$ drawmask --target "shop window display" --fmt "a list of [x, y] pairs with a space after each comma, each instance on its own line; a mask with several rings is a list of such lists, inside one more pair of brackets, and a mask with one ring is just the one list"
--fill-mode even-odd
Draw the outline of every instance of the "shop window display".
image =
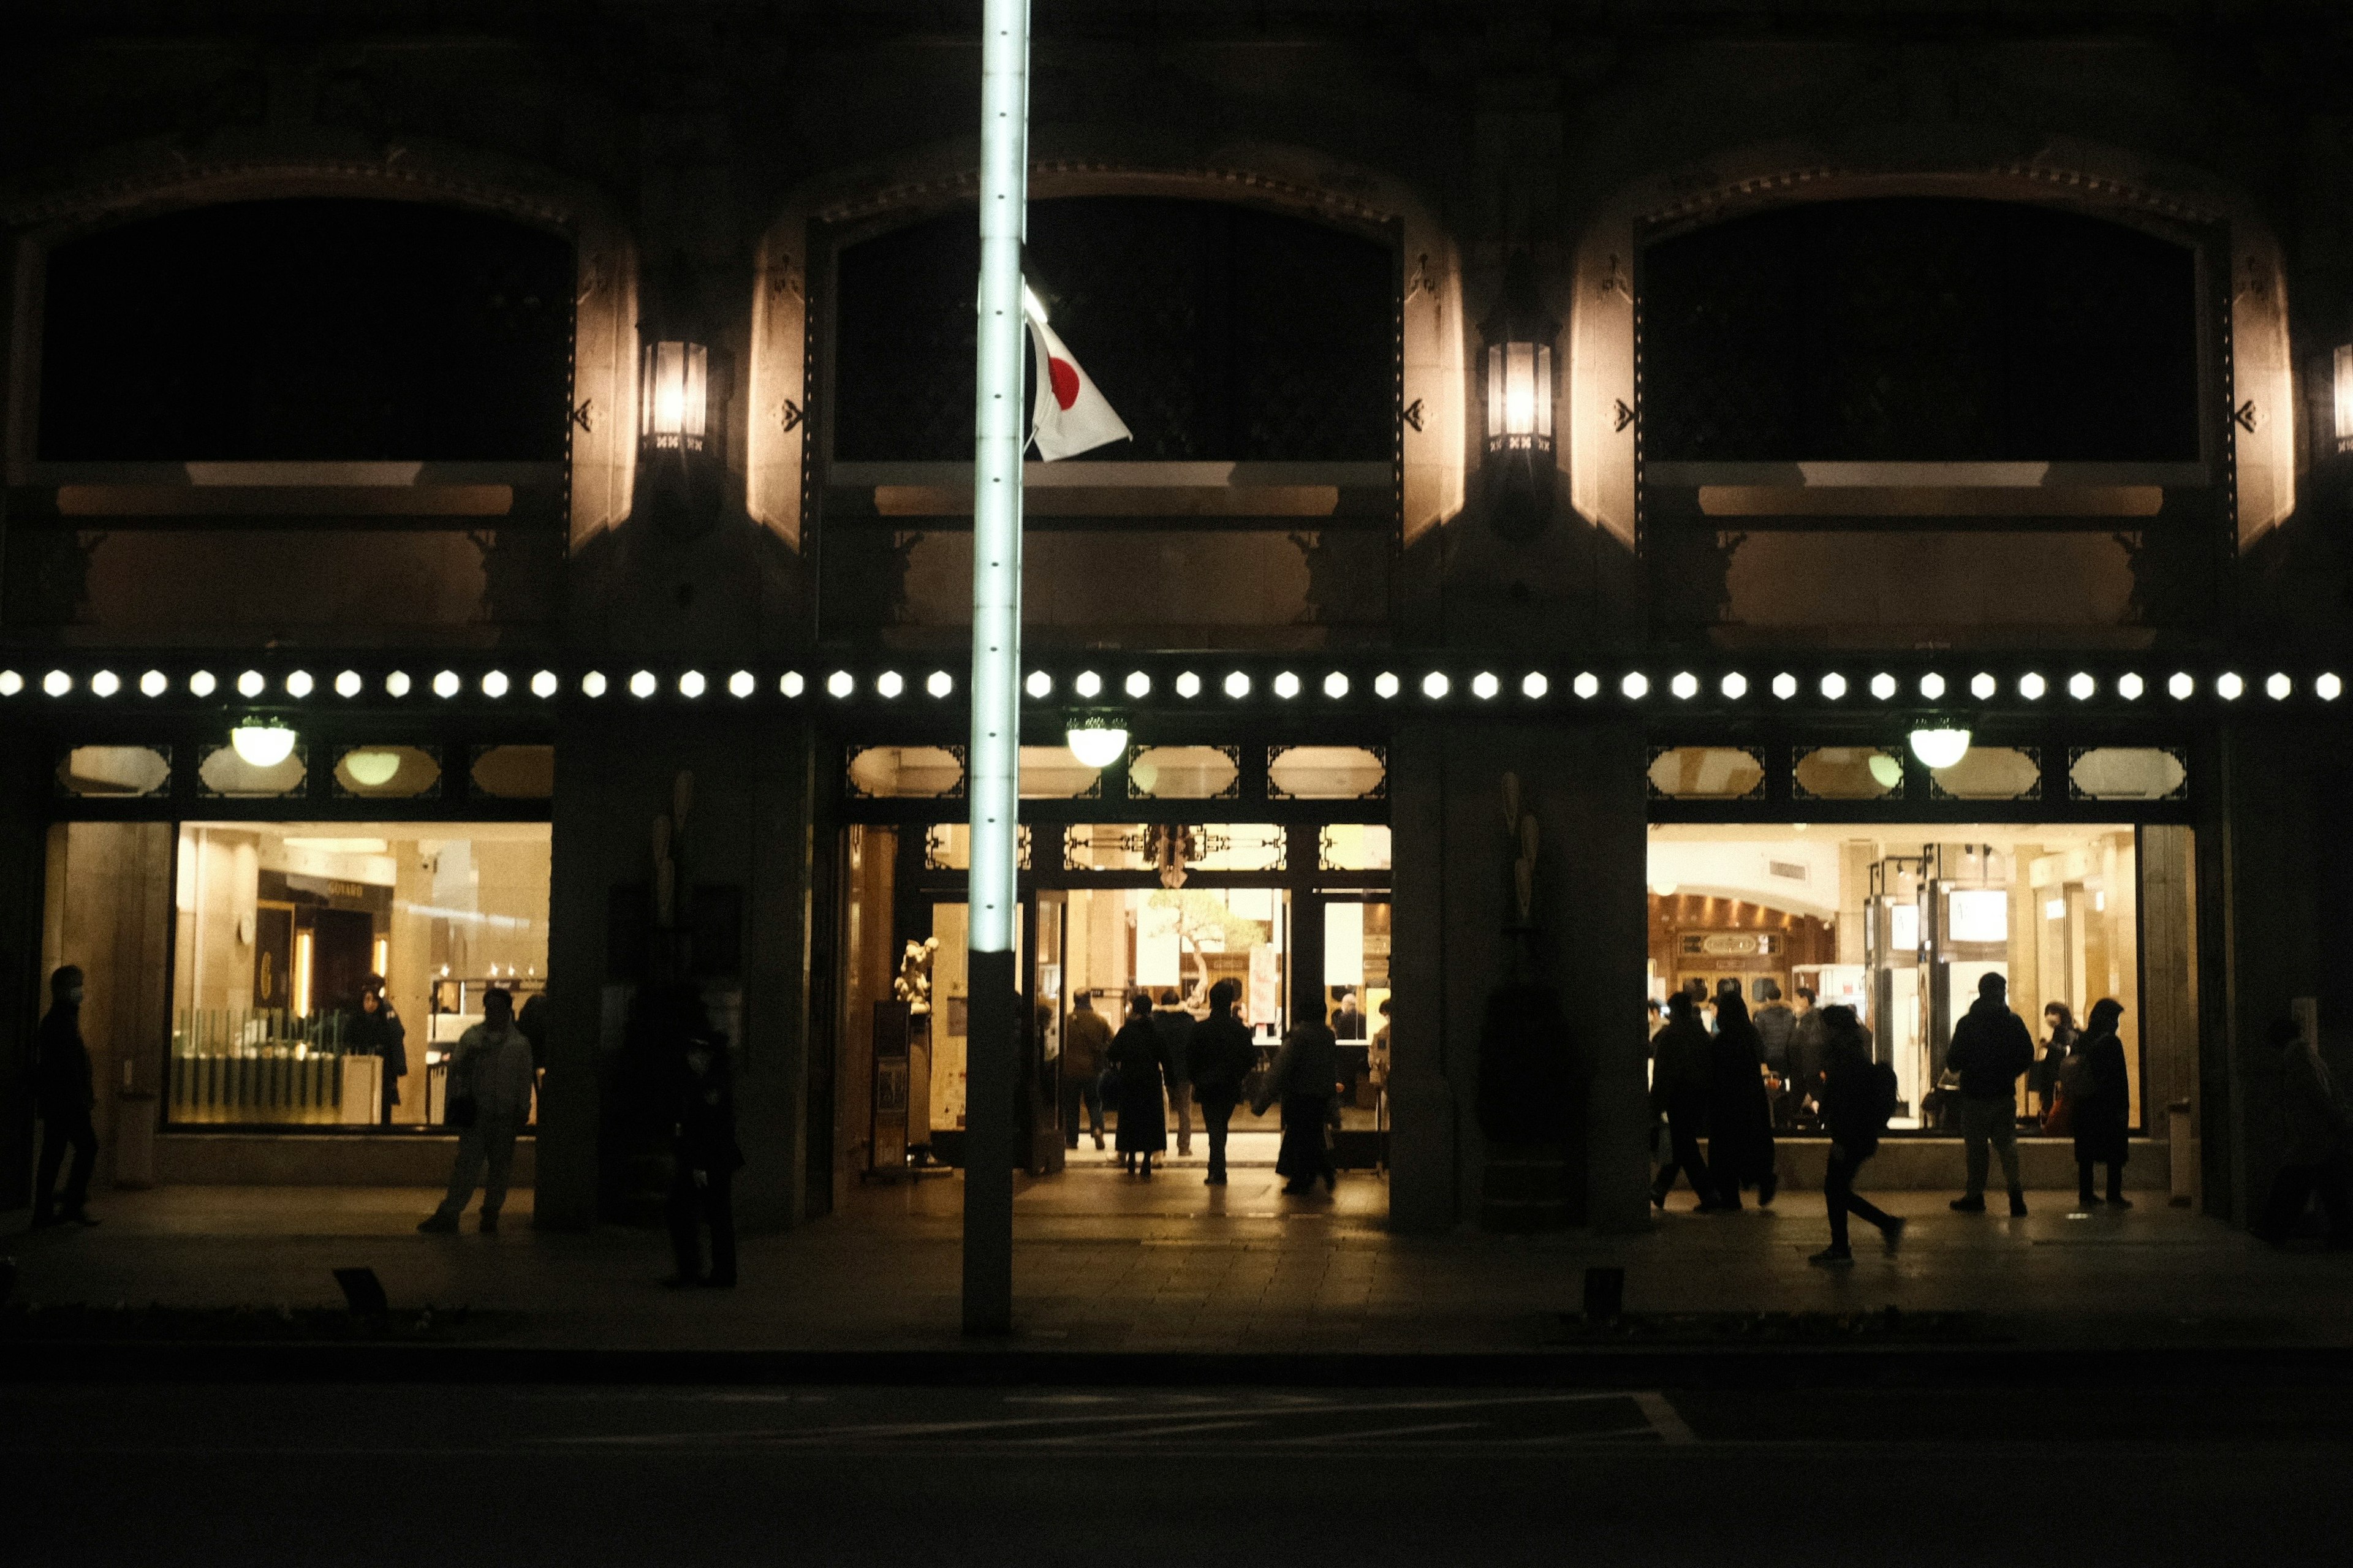
[[[2191, 941], [2190, 909], [2178, 888], [2152, 889], [2146, 908], [2139, 868], [2145, 834], [2188, 835], [2187, 827], [2116, 825], [1652, 825], [1649, 858], [1651, 995], [1662, 999], [1678, 988], [1706, 995], [1737, 985], [1751, 1005], [1795, 1005], [1800, 988], [1813, 993], [1813, 1005], [1849, 1005], [1866, 1026], [1876, 1057], [1895, 1068], [1900, 1102], [1894, 1127], [1928, 1133], [1957, 1127], [1955, 1081], [1945, 1062], [1952, 1031], [1989, 973], [2007, 980], [2009, 1005], [2041, 1042], [2053, 1035], [2045, 1010], [2056, 1005], [2079, 1026], [2101, 998], [2120, 1002], [2134, 1127], [2147, 1127], [2143, 1084], [2157, 1052], [2166, 1081], [2177, 1081], [2195, 1039], [2144, 1031], [2144, 1020], [2191, 1017], [2186, 969], [2141, 963], [2143, 942]], [[2018, 1084], [2021, 1123], [2031, 1130], [2042, 1108], [2033, 1074]], [[1793, 1131], [1807, 1127], [1804, 1106], [1795, 1098], [1779, 1109]], [[1784, 1090], [1796, 1058], [1768, 1063]]]
[[[186, 823], [176, 833], [166, 1119], [175, 1124], [409, 1126], [438, 1121], [448, 1052], [482, 1011], [481, 994], [492, 984], [509, 989], [523, 1007], [545, 987], [550, 829], [543, 824], [306, 823]], [[362, 998], [371, 974], [385, 977], [385, 996], [403, 1025], [402, 1049], [391, 1050]]]

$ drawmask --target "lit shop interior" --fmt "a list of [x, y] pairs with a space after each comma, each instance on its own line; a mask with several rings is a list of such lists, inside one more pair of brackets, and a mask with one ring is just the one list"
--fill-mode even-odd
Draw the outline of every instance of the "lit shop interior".
[[[1894, 1128], [1931, 1132], [1957, 1128], [1953, 1079], [1943, 1064], [1952, 1031], [1989, 973], [2007, 979], [2009, 1004], [2041, 1044], [2050, 1037], [2044, 1008], [2061, 1003], [2080, 1026], [2095, 1001], [2112, 996], [2125, 1008], [2119, 1027], [2132, 1085], [2132, 1125], [2146, 1128], [2143, 965], [2146, 897], [2185, 898], [2186, 889], [2144, 887], [2144, 835], [2189, 835], [2187, 827], [2104, 824], [1653, 824], [1649, 830], [1649, 984], [1653, 999], [1683, 988], [1708, 996], [1735, 982], [1753, 1012], [1778, 995], [1795, 1005], [1800, 987], [1814, 992], [1817, 1005], [1850, 1005], [1869, 1029], [1876, 1058], [1894, 1066], [1900, 1091]], [[2179, 964], [2148, 983], [2186, 988], [2187, 973]], [[2021, 1114], [2034, 1110], [2021, 1079]]]
[[[1039, 1115], [1050, 1124], [1060, 1116], [1063, 1036], [1081, 998], [1116, 1029], [1138, 991], [1206, 1016], [1209, 988], [1230, 979], [1266, 1067], [1308, 997], [1324, 1008], [1341, 1041], [1341, 1133], [1374, 1134], [1387, 1124], [1369, 1051], [1389, 994], [1389, 830], [1386, 823], [1356, 821], [1145, 821], [1145, 800], [1219, 800], [1238, 792], [1237, 747], [1146, 747], [1119, 763], [1125, 778], [1105, 780], [1062, 748], [1023, 747], [1024, 797], [1119, 807], [1101, 798], [1113, 787], [1126, 791], [1131, 821], [1028, 821], [1018, 841], [1022, 893], [1017, 969], [1033, 1012], [1031, 1072]], [[838, 1020], [838, 1144], [849, 1173], [955, 1160], [965, 1119], [967, 828], [962, 821], [851, 825], [842, 845], [842, 1000]], [[1357, 747], [1277, 748], [1269, 775], [1278, 802], [1377, 796], [1385, 773], [1379, 753]], [[955, 753], [898, 747], [861, 750], [849, 762], [852, 786], [871, 800], [917, 789], [934, 796], [961, 782]], [[1271, 1162], [1280, 1113], [1253, 1117], [1246, 1103], [1234, 1116], [1235, 1160]]]
[[[397, 1088], [393, 1126], [439, 1121], [448, 1055], [465, 1029], [482, 1020], [484, 991], [503, 986], [522, 1007], [544, 989], [551, 833], [545, 823], [188, 823], [179, 825], [175, 847], [170, 1059], [166, 1117], [169, 1123], [378, 1124], [388, 1088]], [[379, 973], [405, 1029], [406, 1076], [388, 1085], [380, 1077], [395, 1065], [372, 1049], [356, 1022], [366, 976]]]

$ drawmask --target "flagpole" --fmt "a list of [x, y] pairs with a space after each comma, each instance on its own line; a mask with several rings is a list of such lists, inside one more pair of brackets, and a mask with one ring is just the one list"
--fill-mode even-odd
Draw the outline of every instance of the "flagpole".
[[1023, 406], [1025, 334], [1021, 256], [1026, 212], [1029, 0], [985, 0], [983, 16], [979, 214], [980, 252], [976, 415], [973, 646], [970, 684], [971, 728], [966, 766], [969, 819], [967, 1062], [962, 1276], [964, 1331], [970, 1334], [1006, 1333], [1011, 1329], [1011, 1207], [1017, 1051], [1015, 930], [1019, 915], [1015, 865], [1018, 790], [1022, 462], [1028, 435]]

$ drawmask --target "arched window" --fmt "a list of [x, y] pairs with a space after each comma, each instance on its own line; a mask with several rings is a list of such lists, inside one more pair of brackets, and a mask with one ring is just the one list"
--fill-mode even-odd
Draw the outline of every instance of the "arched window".
[[565, 237], [483, 213], [403, 201], [299, 198], [209, 205], [105, 228], [58, 244], [47, 258], [36, 458], [53, 462], [475, 461], [557, 463], [566, 456], [575, 299], [573, 243]]

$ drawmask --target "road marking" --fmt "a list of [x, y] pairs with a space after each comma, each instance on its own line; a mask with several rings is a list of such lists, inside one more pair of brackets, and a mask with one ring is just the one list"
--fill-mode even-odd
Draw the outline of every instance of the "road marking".
[[1678, 1445], [1697, 1443], [1696, 1436], [1675, 1410], [1662, 1392], [1639, 1392], [1631, 1394], [1633, 1401], [1649, 1420], [1651, 1429], [1666, 1443]]
[[1303, 1446], [1348, 1442], [1475, 1428], [1489, 1426], [1486, 1422], [1469, 1421], [1465, 1422], [1436, 1423], [1324, 1434], [1314, 1434], [1286, 1438], [1268, 1439], [1267, 1446]]
[[1257, 1419], [1211, 1422], [1196, 1422], [1138, 1429], [1124, 1429], [1113, 1434], [1063, 1433], [1051, 1436], [1008, 1439], [1007, 1446], [1041, 1446], [1094, 1443], [1101, 1439], [1118, 1443], [1261, 1425]]

